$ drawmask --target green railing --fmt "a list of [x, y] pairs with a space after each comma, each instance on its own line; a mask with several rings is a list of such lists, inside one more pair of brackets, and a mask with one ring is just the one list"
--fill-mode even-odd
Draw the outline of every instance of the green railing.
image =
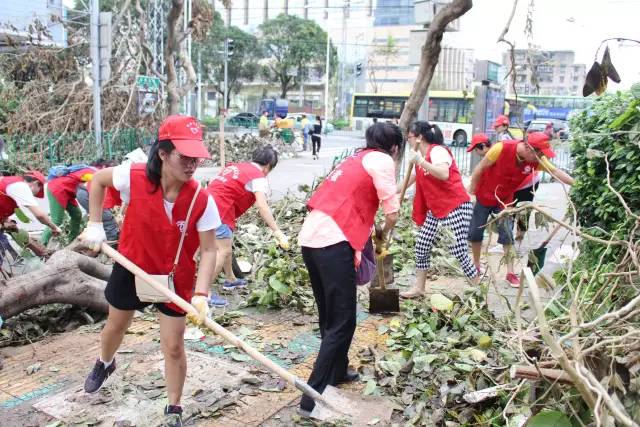
[[119, 160], [124, 154], [149, 144], [153, 141], [154, 135], [143, 129], [123, 129], [116, 131], [108, 131], [103, 133], [101, 151], [96, 143], [93, 132], [86, 132], [59, 134], [3, 135], [5, 149], [10, 163], [27, 168], [36, 168], [44, 170], [56, 164], [67, 163], [91, 162], [99, 157]]

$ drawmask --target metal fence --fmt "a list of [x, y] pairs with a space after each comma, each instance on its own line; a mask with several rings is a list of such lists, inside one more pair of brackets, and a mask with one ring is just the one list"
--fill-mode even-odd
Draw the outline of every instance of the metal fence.
[[101, 151], [96, 143], [94, 133], [88, 132], [57, 134], [3, 135], [8, 162], [25, 167], [46, 169], [56, 164], [65, 163], [90, 162], [100, 157], [107, 159], [119, 159], [125, 154], [139, 147], [143, 147], [151, 143], [156, 136], [143, 129], [123, 129], [103, 132]]

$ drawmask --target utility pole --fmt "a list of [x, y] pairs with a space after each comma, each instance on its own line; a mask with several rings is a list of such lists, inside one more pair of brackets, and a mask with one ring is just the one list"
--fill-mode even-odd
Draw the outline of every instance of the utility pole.
[[339, 115], [344, 116], [345, 105], [344, 101], [345, 95], [345, 71], [344, 62], [346, 58], [347, 29], [347, 19], [349, 16], [350, 4], [350, 0], [344, 0], [343, 12], [342, 21], [342, 57], [340, 61], [340, 75], [339, 106]]
[[328, 111], [329, 103], [329, 84], [330, 78], [329, 80], [330, 68], [330, 40], [328, 28], [327, 27], [326, 54], [325, 79], [325, 84], [324, 99], [325, 103], [324, 110], [324, 119], [326, 123], [329, 119]]
[[93, 97], [93, 113], [95, 136], [95, 140], [97, 149], [98, 157], [102, 156], [102, 139], [101, 116], [101, 99], [100, 64], [99, 31], [99, 0], [91, 0], [90, 7], [91, 56], [92, 60]]
[[198, 51], [198, 71], [197, 94], [197, 98], [196, 115], [198, 120], [202, 120], [202, 73], [201, 52], [201, 48]]

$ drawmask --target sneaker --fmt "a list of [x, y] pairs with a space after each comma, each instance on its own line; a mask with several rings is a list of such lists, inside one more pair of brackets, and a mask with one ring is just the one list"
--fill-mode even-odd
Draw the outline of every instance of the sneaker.
[[518, 277], [515, 273], [507, 273], [506, 277], [505, 278], [508, 283], [509, 281], [510, 286], [514, 288], [519, 288], [520, 286], [520, 281]]
[[229, 291], [229, 290], [240, 289], [246, 288], [247, 284], [247, 280], [241, 279], [236, 279], [235, 281], [231, 281], [225, 280], [225, 281], [222, 286], [223, 289]]
[[209, 300], [209, 306], [218, 307], [224, 307], [228, 305], [228, 301], [224, 298], [219, 295], [215, 294], [212, 294]]
[[105, 368], [104, 364], [99, 358], [96, 362], [93, 369], [85, 381], [84, 388], [85, 392], [90, 393], [94, 393], [100, 390], [103, 385], [105, 380], [115, 371], [116, 367], [115, 357], [109, 367]]
[[183, 411], [181, 406], [175, 405], [167, 405], [164, 410], [165, 417], [164, 422], [162, 425], [168, 427], [183, 427], [182, 418], [182, 413]]

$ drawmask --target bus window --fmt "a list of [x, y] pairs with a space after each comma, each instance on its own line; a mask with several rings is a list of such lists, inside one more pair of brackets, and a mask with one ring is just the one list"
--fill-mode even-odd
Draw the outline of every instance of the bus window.
[[356, 117], [367, 117], [368, 113], [368, 103], [369, 99], [366, 97], [357, 97], [355, 98], [353, 115]]

